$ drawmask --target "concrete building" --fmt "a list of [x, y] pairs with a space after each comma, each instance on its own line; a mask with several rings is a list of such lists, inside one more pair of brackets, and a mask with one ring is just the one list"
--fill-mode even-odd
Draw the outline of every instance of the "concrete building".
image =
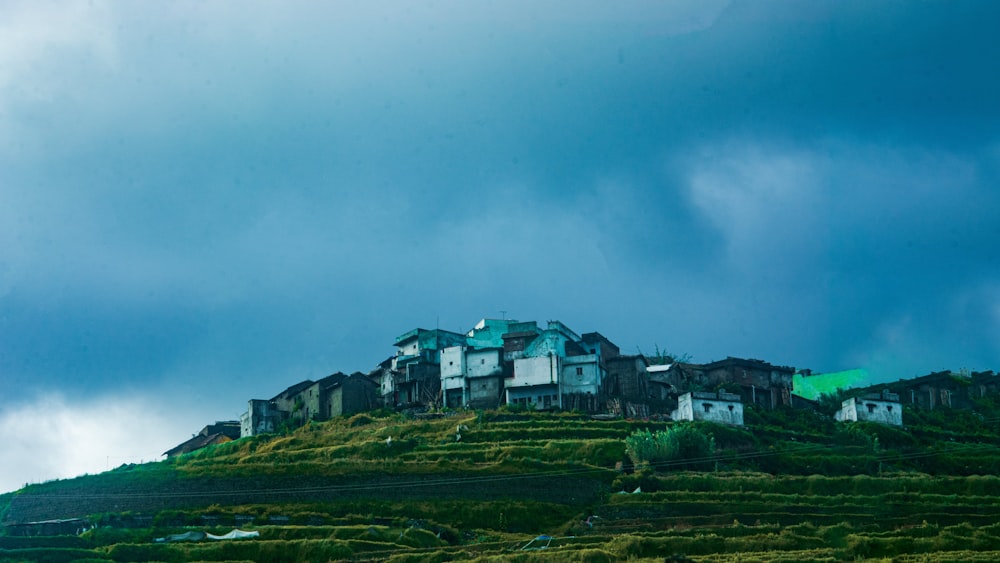
[[502, 359], [503, 347], [475, 348], [468, 346], [454, 346], [441, 350], [441, 383], [444, 396], [444, 405], [449, 407], [494, 408], [498, 405], [503, 388], [504, 369]]
[[865, 421], [898, 426], [902, 426], [902, 405], [897, 394], [884, 390], [881, 394], [875, 393], [865, 395], [861, 397], [854, 397], [844, 400], [841, 408], [835, 414], [835, 420], [840, 421]]
[[417, 328], [401, 335], [394, 340], [398, 351], [392, 360], [392, 403], [396, 406], [416, 404], [436, 404], [440, 402], [441, 388], [440, 365], [440, 352], [445, 348], [464, 345], [466, 341], [465, 335], [439, 329], [431, 330]]
[[241, 414], [240, 426], [241, 424], [240, 436], [245, 437], [276, 432], [284, 421], [287, 413], [280, 411], [272, 400], [250, 399], [248, 403], [248, 410]]
[[512, 367], [504, 382], [507, 404], [543, 409], [553, 408], [576, 409], [593, 412], [606, 410], [604, 384], [607, 372], [603, 360], [604, 356], [617, 357], [619, 348], [598, 333], [588, 333], [585, 339], [559, 321], [548, 321], [546, 329], [540, 329], [535, 322], [512, 325], [509, 333], [504, 336], [504, 358]]
[[743, 426], [743, 405], [738, 394], [734, 394], [723, 392], [714, 393], [708, 392], [688, 392], [678, 397], [678, 408], [671, 414], [672, 420], [697, 421], [708, 421], [739, 426]]

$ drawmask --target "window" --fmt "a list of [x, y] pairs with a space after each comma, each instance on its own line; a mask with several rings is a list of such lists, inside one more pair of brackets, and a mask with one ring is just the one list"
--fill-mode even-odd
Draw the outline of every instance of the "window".
[[709, 403], [703, 403], [704, 412], [708, 413], [711, 412], [712, 407], [713, 405]]
[[887, 405], [887, 410], [890, 412], [892, 412], [892, 405]]
[[484, 365], [485, 363], [485, 359], [481, 359], [481, 365]]
[[582, 376], [583, 374], [583, 367], [577, 367], [576, 370], [576, 375], [578, 376]]
[[734, 405], [729, 405], [728, 408], [729, 411], [732, 412], [734, 411]]
[[875, 404], [869, 403], [866, 405], [869, 413], [874, 413], [876, 406]]

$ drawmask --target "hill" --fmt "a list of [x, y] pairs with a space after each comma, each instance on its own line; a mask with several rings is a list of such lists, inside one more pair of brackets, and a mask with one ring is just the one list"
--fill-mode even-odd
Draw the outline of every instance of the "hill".
[[[579, 414], [490, 411], [418, 416], [365, 414], [308, 425], [289, 434], [247, 438], [158, 463], [126, 466], [103, 474], [31, 486], [0, 500], [7, 537], [0, 537], [0, 558], [66, 560], [85, 558], [116, 561], [250, 560], [301, 561], [338, 560], [449, 561], [453, 560], [570, 561], [658, 560], [675, 555], [701, 561], [808, 560], [930, 556], [932, 560], [994, 560], [1000, 557], [1000, 408], [987, 400], [974, 410], [905, 411], [903, 429], [862, 423], [841, 424], [813, 411], [747, 409], [745, 427], [624, 420], [594, 420]], [[639, 430], [662, 431], [683, 428], [713, 439], [716, 451], [697, 457], [646, 460], [636, 465], [626, 451], [626, 440]], [[214, 543], [155, 543], [153, 539], [192, 530], [223, 533], [235, 528], [260, 531], [260, 538]], [[98, 526], [79, 537], [17, 537], [39, 529], [35, 522], [84, 518]]]

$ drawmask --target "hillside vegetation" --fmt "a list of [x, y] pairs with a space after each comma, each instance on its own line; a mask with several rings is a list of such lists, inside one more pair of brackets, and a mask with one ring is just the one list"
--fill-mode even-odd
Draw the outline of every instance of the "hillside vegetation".
[[[309, 425], [288, 434], [246, 438], [159, 463], [125, 466], [103, 474], [30, 486], [0, 499], [5, 524], [84, 517], [98, 525], [81, 536], [13, 537], [14, 525], [0, 541], [0, 560], [203, 561], [460, 561], [662, 561], [666, 558], [701, 561], [830, 561], [886, 557], [901, 561], [1000, 561], [1000, 410], [994, 402], [982, 402], [975, 411], [904, 412], [904, 429], [862, 423], [840, 424], [812, 411], [746, 411], [746, 427], [622, 420], [602, 421], [571, 413], [465, 412], [415, 417], [371, 413]], [[260, 531], [260, 538], [222, 542], [156, 543], [153, 539], [193, 529], [223, 534], [233, 528]], [[664, 438], [673, 431], [676, 445], [661, 455], [635, 449], [636, 440]], [[685, 443], [696, 444], [702, 450], [683, 449]]]

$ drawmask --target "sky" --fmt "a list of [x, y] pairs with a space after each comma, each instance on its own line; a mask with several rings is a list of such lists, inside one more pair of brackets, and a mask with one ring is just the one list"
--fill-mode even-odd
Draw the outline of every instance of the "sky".
[[250, 398], [269, 398], [293, 383], [337, 372], [368, 371], [394, 352], [393, 338], [415, 327], [468, 331], [481, 317], [562, 321], [578, 332], [600, 331], [628, 353], [665, 350], [702, 363], [737, 355], [822, 372], [862, 367], [887, 382], [945, 369], [1000, 370], [1000, 43], [994, 39], [1000, 3], [963, 1], [487, 0], [272, 2], [134, 2], [6, 0], [0, 4], [0, 491], [154, 458], [216, 420], [237, 419]]

